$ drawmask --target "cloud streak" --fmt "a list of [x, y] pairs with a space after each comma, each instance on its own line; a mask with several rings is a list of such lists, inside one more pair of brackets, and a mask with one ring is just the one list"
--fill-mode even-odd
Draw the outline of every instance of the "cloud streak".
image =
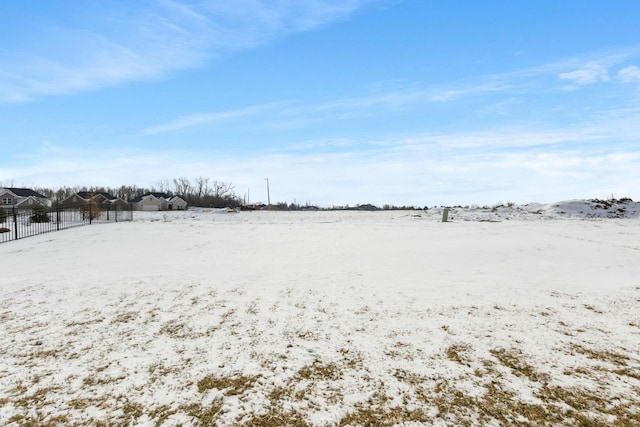
[[601, 64], [596, 63], [592, 64], [586, 64], [586, 67], [581, 69], [559, 74], [559, 79], [568, 81], [578, 85], [586, 85], [601, 82], [605, 82], [609, 80], [608, 70]]
[[14, 48], [0, 60], [0, 104], [25, 102], [41, 96], [60, 95], [115, 86], [136, 81], [162, 78], [175, 71], [199, 66], [220, 53], [255, 47], [291, 33], [311, 30], [348, 16], [368, 2], [364, 0], [356, 1], [315, 0], [310, 2], [254, 0], [224, 2], [163, 0], [146, 4], [146, 8], [140, 8], [140, 3], [130, 3], [117, 15], [105, 6], [100, 10], [92, 10], [93, 31], [84, 29], [83, 20], [89, 19], [81, 13], [84, 5], [72, 3], [71, 18], [65, 18], [65, 26], [54, 20], [40, 22], [35, 26], [14, 32], [10, 41]]
[[231, 121], [249, 118], [261, 114], [267, 113], [285, 105], [285, 103], [269, 103], [260, 105], [250, 106], [245, 108], [212, 113], [194, 114], [176, 119], [168, 123], [145, 128], [141, 133], [144, 135], [154, 135], [176, 131], [183, 129], [201, 125], [208, 125], [222, 123], [227, 123]]
[[617, 77], [624, 82], [629, 83], [640, 83], [640, 69], [636, 66], [630, 66], [622, 69], [617, 72]]
[[[625, 51], [604, 52], [597, 56], [569, 59], [507, 73], [479, 76], [463, 81], [437, 86], [426, 86], [421, 82], [413, 83], [390, 90], [378, 90], [358, 96], [321, 100], [305, 99], [272, 102], [233, 110], [198, 113], [175, 119], [167, 123], [151, 126], [143, 130], [143, 134], [151, 135], [173, 132], [207, 124], [219, 124], [251, 117], [251, 122], [246, 127], [278, 129], [290, 129], [316, 126], [325, 122], [348, 121], [408, 112], [431, 111], [447, 105], [462, 105], [477, 100], [489, 112], [497, 105], [505, 114], [514, 112], [505, 110], [504, 105], [514, 106], [519, 103], [509, 102], [516, 97], [527, 97], [528, 102], [537, 97], [602, 82], [631, 82], [640, 81], [640, 72], [636, 66], [621, 68], [617, 73], [617, 79], [610, 80], [609, 75], [614, 74], [616, 66], [638, 55], [638, 49], [629, 49]], [[558, 86], [558, 80], [568, 82], [571, 86]], [[477, 108], [471, 113], [477, 115]]]

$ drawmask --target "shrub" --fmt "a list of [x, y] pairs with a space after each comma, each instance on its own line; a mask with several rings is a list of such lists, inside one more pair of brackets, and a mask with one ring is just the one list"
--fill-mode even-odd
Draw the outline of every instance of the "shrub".
[[83, 220], [88, 219], [93, 220], [99, 218], [101, 214], [102, 210], [97, 202], [96, 198], [91, 198], [89, 202], [85, 204], [81, 207], [81, 211]]
[[45, 223], [50, 222], [50, 218], [48, 214], [48, 210], [46, 206], [40, 205], [38, 205], [33, 208], [32, 212], [32, 216], [30, 218], [31, 222], [34, 223]]

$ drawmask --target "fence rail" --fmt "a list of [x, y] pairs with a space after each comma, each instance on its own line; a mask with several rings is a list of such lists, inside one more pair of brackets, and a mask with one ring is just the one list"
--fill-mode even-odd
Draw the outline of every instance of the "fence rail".
[[133, 212], [131, 208], [123, 208], [119, 206], [98, 207], [77, 206], [79, 207], [68, 207], [40, 208], [25, 210], [0, 210], [0, 243], [6, 242], [46, 233], [75, 227], [101, 223], [128, 221], [133, 220]]

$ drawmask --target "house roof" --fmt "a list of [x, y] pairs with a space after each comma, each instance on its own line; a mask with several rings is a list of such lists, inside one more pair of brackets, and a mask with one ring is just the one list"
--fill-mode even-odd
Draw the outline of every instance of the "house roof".
[[4, 189], [9, 191], [13, 193], [15, 195], [21, 197], [30, 197], [45, 198], [47, 197], [30, 189], [24, 188], [10, 188], [4, 187]]
[[163, 192], [151, 192], [146, 194], [147, 195], [152, 195], [158, 198], [167, 199], [171, 198], [171, 196]]
[[141, 196], [136, 197], [130, 201], [134, 203], [140, 202], [140, 201], [149, 196], [152, 196], [158, 199], [164, 200], [168, 200], [175, 197], [179, 197], [177, 196], [172, 196], [162, 192], [148, 192]]
[[38, 200], [35, 196], [29, 196], [27, 197], [15, 204], [16, 207], [24, 205], [32, 204], [34, 203], [42, 206], [42, 202]]
[[[157, 196], [152, 193], [146, 193], [146, 194], [139, 196], [135, 197], [135, 198], [130, 200], [130, 202], [135, 203], [141, 202], [143, 200], [151, 198], [155, 199], [160, 200], [161, 198]], [[161, 194], [159, 193], [155, 193], [156, 194]]]
[[96, 195], [101, 195], [104, 199], [109, 200], [114, 200], [117, 198], [116, 197], [106, 192], [98, 191], [100, 192], [82, 191], [75, 193], [79, 196], [85, 199], [88, 199]]

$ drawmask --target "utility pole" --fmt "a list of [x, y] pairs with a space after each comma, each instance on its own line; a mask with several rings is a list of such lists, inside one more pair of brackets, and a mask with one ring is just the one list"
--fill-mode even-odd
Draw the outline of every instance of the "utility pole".
[[267, 176], [266, 181], [267, 191], [268, 201], [268, 205], [267, 209], [271, 210], [270, 194], [269, 183], [269, 179]]

